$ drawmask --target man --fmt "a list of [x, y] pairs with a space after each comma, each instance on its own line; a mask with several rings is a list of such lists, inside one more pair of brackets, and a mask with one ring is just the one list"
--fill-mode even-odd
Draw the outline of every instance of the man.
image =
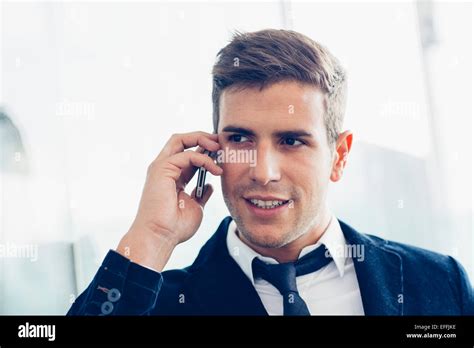
[[[353, 135], [350, 131], [341, 132], [346, 96], [346, 75], [340, 64], [327, 49], [303, 35], [288, 30], [265, 30], [252, 33], [237, 34], [229, 44], [219, 52], [213, 71], [213, 108], [214, 134], [199, 132], [173, 135], [150, 166], [136, 218], [115, 251], [110, 251], [89, 287], [78, 297], [68, 314], [77, 315], [305, 315], [331, 314], [352, 315], [460, 315], [473, 313], [472, 287], [462, 266], [451, 257], [359, 233], [332, 215], [326, 201], [328, 185], [341, 179], [351, 147]], [[194, 263], [187, 268], [162, 272], [175, 246], [191, 238], [202, 222], [204, 206], [213, 192], [208, 184], [201, 199], [183, 191], [199, 166], [221, 177], [223, 196], [231, 216], [224, 219], [213, 236], [203, 247]], [[203, 150], [222, 154], [255, 152], [257, 161], [214, 161]], [[197, 146], [196, 151], [184, 151]]]

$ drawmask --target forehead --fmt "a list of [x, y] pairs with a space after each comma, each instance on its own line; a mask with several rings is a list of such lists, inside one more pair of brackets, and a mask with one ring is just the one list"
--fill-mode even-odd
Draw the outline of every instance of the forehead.
[[253, 128], [253, 131], [281, 129], [298, 126], [298, 128], [317, 129], [323, 127], [324, 105], [325, 95], [318, 87], [293, 81], [283, 81], [268, 86], [260, 91], [258, 87], [235, 89], [225, 89], [220, 98], [220, 111], [219, 130], [229, 124]]

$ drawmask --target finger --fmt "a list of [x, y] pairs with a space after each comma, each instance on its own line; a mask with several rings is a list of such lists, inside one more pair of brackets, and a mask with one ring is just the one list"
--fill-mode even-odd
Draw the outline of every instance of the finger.
[[187, 173], [192, 166], [199, 167], [203, 167], [210, 172], [215, 175], [220, 175], [223, 173], [223, 169], [216, 164], [211, 157], [207, 155], [199, 153], [192, 151], [186, 151], [174, 155], [167, 159], [167, 162], [177, 167], [181, 170], [180, 176]]
[[168, 141], [158, 156], [159, 157], [169, 157], [175, 154], [182, 152], [186, 149], [194, 147], [199, 145], [201, 147], [207, 149], [211, 151], [217, 151], [220, 147], [217, 134], [212, 134], [204, 132], [199, 131], [195, 132], [180, 134], [174, 134]]
[[[183, 187], [191, 180], [195, 173], [198, 168], [193, 166], [188, 169], [183, 170], [182, 175], [182, 182], [184, 186]], [[200, 146], [198, 146], [194, 151], [201, 154], [208, 150]], [[215, 162], [214, 158], [212, 156], [213, 160]]]
[[[178, 184], [180, 188], [184, 189], [185, 187], [192, 178], [197, 170], [198, 170], [198, 167], [192, 166], [187, 169], [184, 169], [179, 180]], [[200, 146], [198, 146], [194, 151], [202, 154], [203, 152], [207, 150]]]
[[183, 189], [184, 190], [187, 185], [191, 180], [199, 168], [194, 166], [189, 167], [189, 168], [182, 170], [181, 175], [177, 181], [176, 184], [177, 188]]
[[207, 150], [206, 149], [200, 146], [199, 146], [193, 151], [200, 153], [205, 153], [203, 152]]
[[[195, 166], [191, 166], [182, 170], [181, 175], [178, 181], [177, 180], [177, 184], [180, 188], [184, 189], [186, 186], [191, 180], [195, 174], [195, 173], [198, 169], [199, 168]], [[198, 148], [194, 150], [194, 152], [202, 154], [205, 150], [204, 148], [198, 147]]]

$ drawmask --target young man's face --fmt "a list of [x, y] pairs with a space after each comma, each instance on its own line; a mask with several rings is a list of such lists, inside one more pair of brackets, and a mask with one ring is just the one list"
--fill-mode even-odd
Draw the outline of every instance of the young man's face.
[[[227, 89], [222, 93], [220, 102], [219, 141], [223, 149], [257, 151], [255, 167], [248, 163], [223, 163], [224, 174], [221, 178], [224, 200], [242, 236], [249, 242], [256, 246], [266, 248], [279, 248], [288, 244], [312, 229], [326, 212], [326, 196], [329, 182], [337, 156], [329, 147], [324, 120], [324, 94], [316, 87], [289, 81], [272, 84], [261, 91], [257, 88], [238, 90]], [[274, 207], [272, 201], [278, 201], [279, 206]]]

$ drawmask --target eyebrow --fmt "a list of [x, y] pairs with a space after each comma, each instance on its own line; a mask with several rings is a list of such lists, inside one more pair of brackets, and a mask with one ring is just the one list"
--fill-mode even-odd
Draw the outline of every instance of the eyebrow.
[[[280, 131], [274, 132], [273, 135], [279, 137], [312, 137], [314, 136], [310, 133], [304, 130], [298, 129], [293, 129], [295, 130], [290, 130]], [[225, 126], [222, 131], [225, 132], [229, 132], [238, 133], [243, 135], [254, 136], [256, 135], [254, 131], [251, 130], [246, 128], [235, 126]]]
[[241, 127], [233, 126], [225, 126], [222, 131], [225, 132], [229, 132], [238, 133], [244, 135], [256, 136], [255, 135], [255, 134], [252, 130]]

